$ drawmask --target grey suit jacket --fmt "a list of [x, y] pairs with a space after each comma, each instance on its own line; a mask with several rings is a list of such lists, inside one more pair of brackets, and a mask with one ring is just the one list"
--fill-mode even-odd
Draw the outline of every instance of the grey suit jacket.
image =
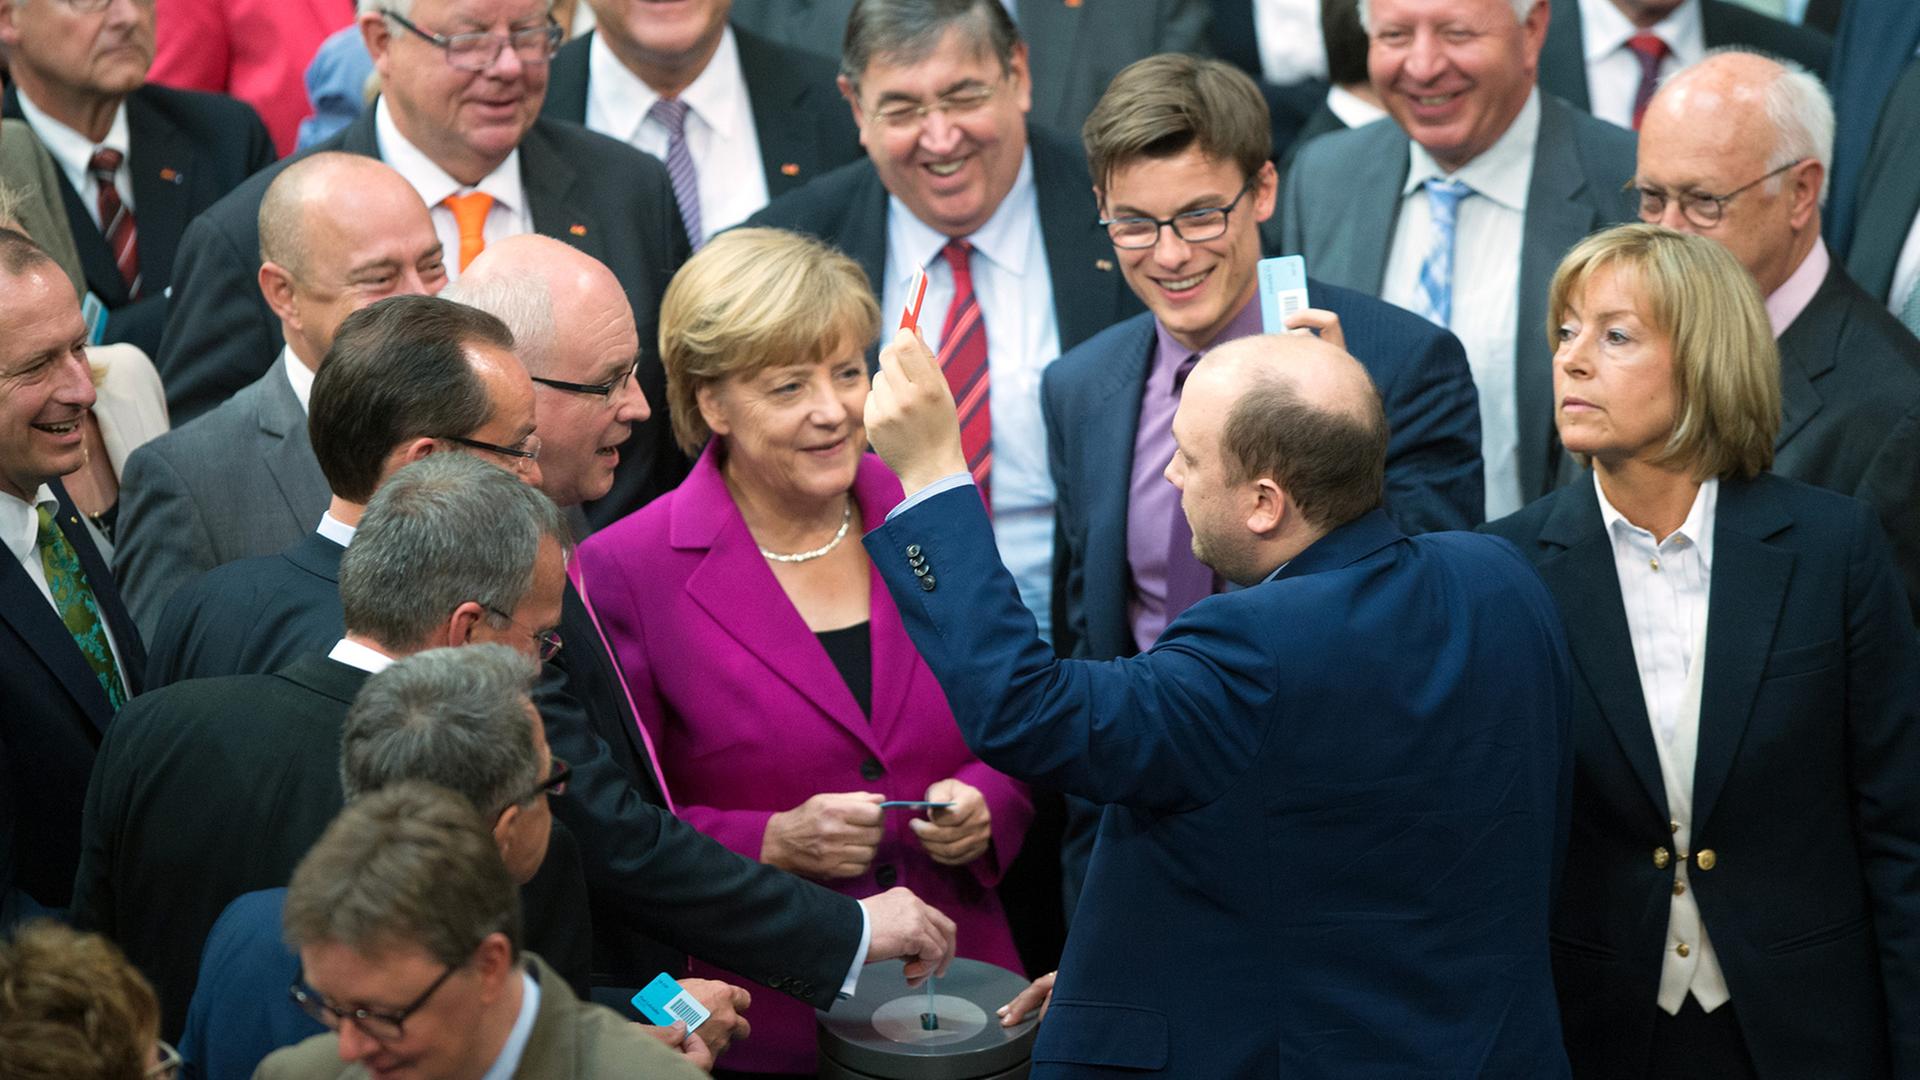
[[1884, 104], [1863, 171], [1854, 213], [1857, 224], [1847, 256], [1848, 271], [1860, 286], [1883, 303], [1889, 302], [1898, 257], [1920, 209], [1920, 60], [1909, 63]]
[[[1560, 449], [1553, 425], [1550, 346], [1545, 329], [1549, 283], [1569, 247], [1598, 228], [1635, 219], [1635, 203], [1624, 190], [1636, 161], [1634, 134], [1592, 117], [1544, 93], [1520, 257], [1516, 355], [1520, 474], [1524, 497], [1530, 500], [1553, 489], [1559, 470]], [[1408, 135], [1389, 119], [1360, 128], [1327, 134], [1303, 146], [1287, 176], [1281, 210], [1281, 250], [1304, 255], [1310, 275], [1332, 283], [1380, 296], [1410, 161]]]
[[77, 293], [86, 292], [85, 278], [71, 233], [65, 207], [61, 199], [56, 166], [25, 120], [3, 119], [0, 126], [0, 182], [22, 198], [16, 213], [21, 227], [52, 256], [73, 283]]
[[[1014, 8], [1021, 35], [1029, 45], [1034, 97], [1028, 122], [1076, 138], [1085, 119], [1116, 73], [1131, 62], [1162, 52], [1206, 53], [1210, 10], [1208, 0], [1098, 0], [1092, 3], [1064, 3], [1060, 0], [1017, 0]], [[844, 29], [854, 0], [735, 0], [732, 20], [775, 40], [836, 60], [840, 59]]]
[[152, 638], [168, 600], [181, 585], [218, 566], [238, 560], [278, 553], [313, 531], [330, 500], [330, 491], [308, 440], [307, 418], [278, 360], [264, 375], [210, 412], [134, 451], [123, 470], [115, 572], [142, 635]]
[[[655, 1077], [705, 1080], [705, 1074], [638, 1025], [599, 1005], [581, 1002], [545, 962], [532, 952], [522, 952], [528, 968], [540, 987], [540, 999], [530, 1037], [513, 1077], [529, 1080], [630, 1080]], [[330, 1031], [269, 1055], [254, 1074], [254, 1080], [360, 1080], [370, 1074], [358, 1064], [343, 1064], [338, 1057], [338, 1035]]]

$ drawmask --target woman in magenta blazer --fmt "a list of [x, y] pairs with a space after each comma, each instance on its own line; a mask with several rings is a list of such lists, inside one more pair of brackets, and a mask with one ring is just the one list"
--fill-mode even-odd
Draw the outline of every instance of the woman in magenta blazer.
[[[862, 415], [869, 381], [863, 352], [878, 330], [878, 310], [858, 264], [812, 240], [776, 230], [747, 229], [721, 234], [684, 265], [666, 293], [661, 312], [661, 348], [676, 439], [700, 460], [681, 487], [585, 541], [572, 571], [622, 671], [675, 810], [689, 823], [736, 851], [861, 898], [904, 885], [957, 922], [959, 955], [1021, 968], [994, 886], [1017, 852], [1032, 812], [1024, 787], [977, 762], [960, 737], [942, 691], [913, 647], [858, 538], [901, 499], [901, 484], [867, 448]], [[732, 1047], [723, 1064], [732, 1071], [811, 1074], [816, 1064], [813, 1010], [781, 994], [754, 997], [751, 1038]], [[951, 810], [881, 809], [883, 799], [952, 802]]]

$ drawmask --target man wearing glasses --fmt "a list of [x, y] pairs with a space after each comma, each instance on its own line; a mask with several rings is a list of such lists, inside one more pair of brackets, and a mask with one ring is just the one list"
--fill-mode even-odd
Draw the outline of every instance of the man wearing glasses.
[[107, 308], [103, 341], [134, 343], [151, 355], [160, 348], [176, 254], [189, 221], [274, 160], [275, 152], [265, 126], [251, 107], [221, 95], [166, 88], [145, 82], [155, 49], [155, 0], [0, 0], [0, 45], [7, 50], [12, 85], [5, 94], [4, 116], [26, 120], [58, 166], [60, 195], [90, 294]]
[[1759, 286], [1780, 350], [1784, 413], [1773, 469], [1779, 474], [1853, 495], [1875, 506], [1888, 533], [1911, 600], [1920, 619], [1920, 341], [1857, 284], [1821, 239], [1821, 207], [1833, 151], [1834, 109], [1821, 81], [1804, 70], [1747, 52], [1718, 52], [1672, 76], [1651, 101], [1641, 129], [1636, 187], [1641, 219], [1720, 241], [1749, 271]]
[[[545, 0], [362, 0], [359, 24], [382, 82], [382, 97], [350, 126], [315, 148], [376, 156], [398, 171], [426, 202], [446, 254], [447, 274], [453, 281], [487, 244], [528, 231], [554, 237], [597, 257], [621, 280], [647, 346], [638, 373], [642, 388], [657, 400], [665, 381], [653, 352], [658, 299], [689, 248], [666, 169], [659, 161], [612, 139], [538, 115], [546, 93], [550, 60], [562, 37]], [[262, 181], [241, 188], [197, 221], [183, 243], [176, 308], [158, 361], [176, 419], [204, 411], [259, 376], [273, 349], [275, 323], [254, 289]], [[593, 522], [612, 520], [677, 484], [689, 464], [672, 446], [664, 416], [636, 425], [611, 494], [586, 512]]]
[[1113, 263], [1078, 147], [1026, 125], [1031, 95], [1027, 50], [1000, 0], [859, 0], [849, 17], [840, 85], [869, 156], [776, 200], [749, 223], [806, 231], [840, 248], [861, 264], [878, 289], [888, 330], [906, 302], [909, 283], [924, 268], [928, 286], [918, 325], [957, 392], [980, 403], [968, 415], [968, 459], [993, 514], [996, 539], [1044, 638], [1049, 636], [1054, 491], [1048, 473], [1038, 394], [1040, 372], [1062, 352], [1139, 309]]

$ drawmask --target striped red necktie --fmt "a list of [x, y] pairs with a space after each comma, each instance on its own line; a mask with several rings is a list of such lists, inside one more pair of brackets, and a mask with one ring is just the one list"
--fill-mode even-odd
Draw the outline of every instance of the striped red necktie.
[[965, 240], [951, 239], [943, 249], [953, 279], [954, 293], [943, 327], [938, 361], [952, 391], [959, 416], [963, 453], [986, 506], [991, 512], [990, 479], [992, 456], [990, 390], [986, 330], [972, 282], [970, 266], [971, 245]]
[[95, 151], [89, 163], [89, 172], [97, 186], [97, 205], [101, 230], [127, 287], [129, 299], [139, 299], [141, 282], [135, 221], [132, 212], [123, 203], [116, 185], [116, 175], [123, 159], [121, 152], [103, 147]]

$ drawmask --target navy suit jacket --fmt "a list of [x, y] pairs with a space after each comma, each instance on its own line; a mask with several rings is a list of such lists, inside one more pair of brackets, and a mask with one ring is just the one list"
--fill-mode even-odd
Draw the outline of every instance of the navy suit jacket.
[[1846, 264], [1849, 272], [1866, 292], [1884, 304], [1890, 300], [1898, 259], [1920, 209], [1920, 60], [1909, 61], [1885, 99], [1884, 109], [1869, 148], [1853, 208], [1858, 227], [1847, 250]]
[[302, 655], [327, 651], [343, 634], [337, 575], [344, 548], [315, 530], [277, 554], [241, 560], [219, 566], [180, 588], [164, 607], [153, 638], [149, 683], [156, 688], [189, 679], [274, 672]]
[[179, 1049], [191, 1080], [249, 1080], [262, 1059], [275, 1049], [296, 1044], [327, 1029], [292, 1002], [286, 990], [300, 970], [298, 956], [285, 945], [282, 923], [286, 887], [276, 887], [243, 894], [230, 903], [209, 931], [199, 967], [203, 974], [193, 992]]
[[[1796, 62], [1822, 78], [1826, 76], [1832, 52], [1832, 38], [1819, 30], [1795, 24], [1758, 12], [1731, 0], [1699, 0], [1702, 35], [1707, 49], [1727, 47], [1758, 50]], [[1580, 3], [1611, 3], [1607, 0], [1552, 0], [1548, 33], [1540, 55], [1538, 80], [1540, 88], [1582, 109], [1591, 109]]]
[[1034, 1047], [1035, 1080], [1153, 1074], [1171, 1077], [1564, 1076], [1567, 1070], [1550, 983], [1547, 931], [1560, 818], [1568, 661], [1552, 599], [1511, 546], [1456, 532], [1405, 538], [1381, 510], [1338, 528], [1287, 563], [1272, 581], [1201, 600], [1144, 655], [1102, 663], [1054, 659], [999, 559], [978, 493], [965, 487], [925, 498], [868, 535], [866, 544], [924, 658], [942, 683], [966, 740], [989, 766], [1108, 805], [1049, 1011]]
[[[65, 908], [70, 900], [80, 847], [82, 804], [95, 755], [114, 714], [105, 691], [59, 617], [20, 564], [9, 556], [0, 560], [0, 915], [30, 913], [21, 900], [46, 908]], [[56, 522], [74, 548], [118, 649], [122, 677], [129, 696], [142, 691], [147, 660], [140, 636], [119, 597], [112, 576], [61, 484], [56, 480], [49, 485], [60, 504]]]
[[[1693, 793], [1692, 846], [1715, 862], [1689, 874], [1759, 1076], [1911, 1077], [1920, 1066], [1920, 786], [1920, 653], [1884, 537], [1867, 505], [1767, 473], [1751, 481], [1722, 481], [1716, 509], [1705, 665]], [[1674, 868], [1656, 866], [1652, 853], [1670, 843], [1668, 806], [1609, 539], [1590, 473], [1486, 529], [1514, 541], [1535, 565], [1565, 618], [1576, 673], [1572, 717], [1575, 777], [1565, 880], [1553, 921], [1553, 958], [1570, 1056], [1577, 1074], [1602, 1078], [1643, 1075], [1648, 1064]]]
[[[62, 201], [89, 290], [109, 308], [105, 341], [134, 343], [151, 356], [158, 354], [168, 313], [167, 287], [171, 284], [175, 255], [189, 222], [251, 176], [275, 161], [275, 149], [266, 129], [252, 107], [224, 95], [177, 89], [148, 83], [126, 97], [129, 145], [127, 161], [136, 226], [142, 297], [132, 300], [106, 239], [90, 217], [88, 208], [62, 171], [57, 170]], [[4, 116], [24, 119], [13, 87], [5, 95]]]
[[[737, 25], [732, 28], [751, 108], [769, 199], [777, 197], [832, 169], [864, 157], [850, 109], [836, 90], [837, 65], [821, 56], [780, 43]], [[542, 114], [579, 124], [586, 123], [592, 31], [569, 42], [554, 58]]]
[[1835, 64], [1829, 86], [1834, 100], [1836, 125], [1831, 178], [1822, 230], [1838, 254], [1849, 256], [1856, 232], [1865, 225], [1856, 215], [1863, 173], [1889, 92], [1913, 58], [1920, 41], [1920, 5], [1907, 0], [1847, 0], [1835, 38]]
[[[1051, 364], [1042, 377], [1042, 398], [1056, 498], [1056, 644], [1064, 654], [1103, 659], [1136, 652], [1126, 609], [1133, 579], [1127, 557], [1127, 504], [1141, 396], [1158, 342], [1153, 315], [1144, 313], [1104, 331]], [[1308, 290], [1314, 305], [1339, 315], [1350, 351], [1361, 360], [1382, 396], [1391, 435], [1387, 460], [1386, 507], [1401, 529], [1412, 533], [1475, 527], [1484, 511], [1477, 397], [1465, 356], [1457, 337], [1424, 319], [1362, 293], [1310, 280]]]

